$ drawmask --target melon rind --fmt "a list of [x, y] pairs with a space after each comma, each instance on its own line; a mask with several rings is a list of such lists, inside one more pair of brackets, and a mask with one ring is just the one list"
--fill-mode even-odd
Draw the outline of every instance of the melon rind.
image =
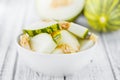
[[87, 36], [88, 32], [88, 29], [82, 26], [71, 22], [69, 29], [68, 27], [68, 31], [69, 31], [78, 37], [83, 39]]
[[60, 28], [58, 24], [57, 23], [55, 24], [51, 24], [53, 25], [46, 26], [43, 28], [32, 30], [28, 28], [29, 29], [23, 29], [23, 33], [26, 33], [31, 37], [35, 36], [41, 33], [46, 33], [51, 34], [53, 32], [60, 30]]

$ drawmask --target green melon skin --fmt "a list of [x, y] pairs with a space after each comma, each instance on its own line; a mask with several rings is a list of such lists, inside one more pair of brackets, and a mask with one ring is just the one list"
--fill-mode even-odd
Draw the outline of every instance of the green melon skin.
[[27, 33], [30, 37], [33, 37], [41, 33], [46, 33], [50, 34], [56, 31], [60, 30], [60, 28], [58, 24], [54, 24], [52, 25], [51, 25], [47, 27], [41, 29], [31, 30], [26, 29], [28, 30], [24, 29], [23, 28], [23, 33]]
[[82, 39], [85, 39], [88, 34], [89, 30], [88, 32], [88, 29], [82, 26], [71, 22], [69, 29], [68, 27], [68, 31], [69, 31], [78, 37]]
[[120, 0], [87, 0], [85, 6], [84, 10], [84, 14], [86, 18], [87, 19], [90, 26], [95, 30], [101, 32], [108, 32], [120, 29]]

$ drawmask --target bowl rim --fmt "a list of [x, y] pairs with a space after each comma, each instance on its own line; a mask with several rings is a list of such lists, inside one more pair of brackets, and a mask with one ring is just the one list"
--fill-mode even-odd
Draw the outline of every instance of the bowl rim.
[[[96, 36], [93, 32], [92, 34], [94, 35], [95, 39], [95, 44], [91, 47], [87, 49], [77, 52], [70, 54], [53, 54], [43, 53], [45, 54], [41, 53], [40, 53], [36, 51], [37, 52], [27, 49], [26, 49], [21, 46], [20, 47], [19, 41], [20, 35], [21, 35], [23, 34], [19, 34], [17, 37], [16, 41], [15, 42], [18, 48], [20, 48], [24, 50], [25, 51], [29, 52], [29, 54], [33, 53], [31, 54], [44, 55], [51, 55], [49, 56], [57, 55], [61, 55], [59, 56], [64, 55], [82, 55], [80, 54], [88, 52], [93, 49], [94, 51], [94, 49], [98, 44], [98, 36]], [[18, 50], [17, 49], [17, 51], [18, 51]]]

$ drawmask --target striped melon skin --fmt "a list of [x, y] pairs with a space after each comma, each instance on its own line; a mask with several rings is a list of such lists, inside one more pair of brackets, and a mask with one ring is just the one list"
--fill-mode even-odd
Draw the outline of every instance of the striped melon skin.
[[78, 37], [84, 39], [85, 39], [88, 34], [89, 30], [88, 32], [88, 29], [80, 25], [73, 23], [71, 23], [69, 29], [68, 27], [68, 31], [69, 31], [74, 34]]
[[59, 30], [60, 30], [60, 28], [58, 24], [54, 24], [52, 25], [51, 25], [47, 27], [41, 29], [31, 30], [27, 29], [23, 29], [23, 33], [25, 33], [29, 34], [30, 37], [32, 37], [41, 33], [47, 33], [51, 34], [51, 33], [56, 31]]
[[61, 38], [62, 37], [60, 32], [61, 30], [57, 31], [56, 31], [51, 34], [52, 38], [53, 38], [54, 42], [58, 44], [60, 42]]
[[94, 29], [100, 32], [104, 32], [117, 30], [120, 29], [120, 0], [87, 0], [86, 3], [84, 11], [84, 14], [87, 19], [90, 26]]

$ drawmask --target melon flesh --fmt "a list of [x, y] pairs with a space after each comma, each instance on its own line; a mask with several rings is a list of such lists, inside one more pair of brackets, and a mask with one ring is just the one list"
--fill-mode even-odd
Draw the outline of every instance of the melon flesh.
[[75, 36], [70, 33], [66, 30], [61, 30], [61, 39], [59, 45], [58, 43], [58, 47], [62, 49], [63, 52], [68, 54], [69, 53], [78, 52], [80, 50], [80, 46], [79, 42]]
[[48, 19], [61, 20], [69, 20], [75, 17], [79, 14], [80, 14], [81, 10], [82, 11], [85, 1], [86, 0], [36, 0], [36, 5], [38, 6], [36, 6], [39, 16], [44, 19]]
[[61, 48], [57, 48], [51, 53], [54, 54], [64, 54], [64, 53]]
[[45, 28], [51, 25], [56, 24], [57, 24], [57, 22], [52, 20], [48, 21], [46, 21], [42, 20], [42, 21], [37, 22], [31, 25], [26, 26], [22, 29], [25, 30], [35, 30]]
[[72, 22], [60, 21], [59, 24], [61, 28], [67, 30], [72, 33], [78, 37], [83, 39], [87, 37], [85, 36], [88, 36], [88, 31], [89, 33], [88, 29], [82, 26]]
[[69, 26], [68, 31], [72, 32], [72, 33], [81, 38], [85, 38], [88, 33], [88, 29], [80, 25], [73, 23], [71, 23], [70, 28]]
[[31, 46], [33, 50], [38, 52], [41, 53], [50, 53], [55, 49], [57, 45], [56, 44], [53, 40], [51, 36], [52, 35], [50, 35], [46, 33], [41, 33], [41, 34], [34, 36], [36, 37], [31, 38]]
[[80, 42], [81, 44], [81, 49], [80, 50], [82, 51], [90, 48], [94, 45], [94, 41], [90, 40], [85, 40]]

